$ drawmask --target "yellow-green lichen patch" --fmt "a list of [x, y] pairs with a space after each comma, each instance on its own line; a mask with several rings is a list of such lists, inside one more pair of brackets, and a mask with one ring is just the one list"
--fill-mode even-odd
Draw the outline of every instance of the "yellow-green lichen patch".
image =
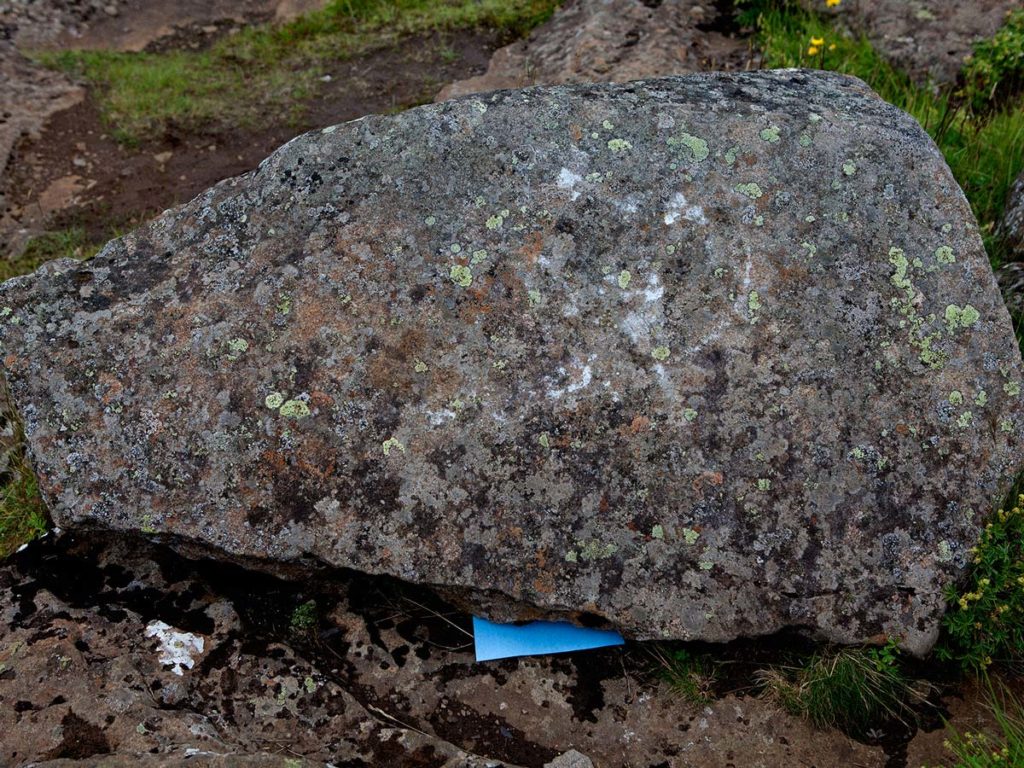
[[619, 138], [608, 140], [607, 144], [608, 148], [614, 153], [620, 153], [628, 150], [633, 147], [629, 141]]
[[1021, 391], [1021, 386], [1019, 381], [1009, 381], [1005, 383], [1003, 388], [1005, 393], [1013, 397], [1019, 396]]
[[934, 256], [937, 262], [941, 264], [952, 264], [956, 262], [956, 259], [952, 248], [947, 245], [942, 245], [937, 248], [934, 253]]
[[611, 543], [605, 543], [595, 540], [591, 540], [581, 545], [579, 556], [583, 561], [590, 561], [602, 559], [609, 557], [615, 553], [618, 549], [616, 545]]
[[[917, 292], [913, 286], [911, 278], [911, 264], [902, 248], [892, 246], [889, 250], [889, 262], [895, 267], [889, 281], [903, 294], [891, 300], [891, 306], [905, 319], [900, 322], [900, 327], [907, 328], [909, 345], [918, 351], [920, 362], [935, 370], [943, 367], [947, 358], [943, 352], [932, 347], [942, 333], [938, 331], [925, 333], [926, 319], [919, 314], [917, 307]], [[929, 315], [927, 322], [932, 322], [935, 316]]]
[[798, 142], [802, 147], [807, 147], [811, 145], [813, 140], [810, 135], [806, 133], [802, 133], [799, 137]]
[[757, 183], [753, 182], [741, 183], [735, 186], [735, 191], [746, 196], [751, 199], [757, 199], [763, 196], [763, 191]]
[[657, 346], [651, 351], [651, 356], [656, 360], [660, 362], [666, 360], [670, 355], [670, 349], [666, 346]]
[[848, 176], [852, 176], [857, 172], [857, 167], [855, 163], [851, 160], [845, 160], [842, 165], [842, 171], [844, 175]]
[[542, 299], [542, 295], [540, 291], [535, 289], [530, 289], [527, 294], [529, 306], [533, 307], [537, 306], [541, 303]]
[[284, 402], [284, 396], [279, 392], [272, 392], [266, 396], [264, 402], [266, 407], [272, 410], [278, 410]]
[[975, 404], [980, 407], [984, 407], [988, 402], [988, 398], [987, 394], [985, 390], [981, 390], [975, 398], [974, 401]]
[[688, 422], [693, 422], [697, 418], [698, 414], [697, 410], [690, 407], [684, 408], [683, 415], [684, 419]]
[[305, 401], [296, 399], [284, 401], [279, 410], [280, 415], [287, 418], [300, 419], [309, 416], [311, 412], [309, 406]]
[[759, 491], [766, 492], [770, 490], [772, 485], [771, 480], [767, 478], [758, 478], [757, 482], [757, 486]]
[[750, 322], [753, 324], [757, 322], [757, 313], [762, 307], [762, 305], [758, 291], [752, 290], [749, 294], [747, 300], [748, 313]]
[[958, 406], [963, 404], [964, 399], [962, 394], [959, 390], [955, 390], [950, 393], [948, 397], [948, 401], [951, 405]]
[[459, 264], [455, 264], [451, 266], [449, 276], [452, 281], [461, 287], [465, 288], [471, 285], [473, 278], [471, 269], [467, 266]]
[[1013, 430], [1013, 424], [1011, 420], [1005, 418], [1000, 420], [1000, 431], [1007, 433], [1011, 433]]
[[473, 252], [470, 261], [471, 265], [476, 265], [486, 260], [488, 256], [488, 252], [484, 249], [479, 249], [474, 251]]
[[617, 282], [620, 288], [624, 290], [628, 288], [632, 277], [630, 271], [624, 269], [618, 274]]
[[230, 361], [237, 361], [249, 348], [249, 344], [247, 340], [243, 338], [234, 338], [227, 341], [228, 352], [225, 357]]
[[657, 524], [652, 527], [651, 536], [656, 539], [664, 540], [665, 536], [664, 528], [661, 524]]
[[494, 215], [488, 218], [485, 224], [488, 230], [496, 230], [502, 228], [504, 221], [504, 216], [500, 215]]
[[686, 147], [690, 150], [695, 161], [702, 162], [710, 155], [707, 141], [699, 137], [683, 132], [677, 137], [670, 137], [667, 142], [670, 146], [682, 146]]
[[973, 412], [969, 411], [965, 411], [958, 417], [957, 422], [958, 427], [964, 429], [969, 427], [973, 422]]
[[430, 227], [434, 226], [436, 223], [436, 217], [430, 215], [425, 218], [424, 221], [425, 224]]
[[614, 124], [607, 119], [602, 122], [602, 127], [606, 130], [610, 131], [614, 129]]
[[422, 373], [428, 371], [428, 365], [423, 361], [419, 359], [416, 359], [414, 365], [414, 371], [418, 373]]
[[770, 126], [760, 131], [759, 134], [760, 138], [765, 141], [771, 143], [776, 143], [780, 141], [779, 132], [780, 134], [780, 127], [772, 123]]
[[574, 550], [569, 550], [565, 555], [564, 559], [568, 562], [573, 563], [578, 563], [578, 553]]
[[694, 545], [700, 536], [699, 532], [691, 528], [683, 528], [682, 531], [683, 538], [687, 545]]
[[729, 148], [724, 155], [726, 162], [731, 167], [736, 161], [738, 152], [740, 148], [737, 144], [734, 146]]
[[288, 315], [292, 308], [292, 298], [286, 294], [282, 294], [279, 299], [276, 309], [283, 315]]
[[384, 456], [389, 456], [392, 451], [396, 449], [402, 453], [405, 453], [405, 445], [395, 437], [393, 436], [385, 440], [381, 445]]
[[944, 316], [948, 331], [952, 334], [959, 329], [965, 329], [970, 327], [977, 323], [980, 318], [980, 314], [972, 305], [967, 304], [962, 307], [952, 304], [946, 307]]
[[550, 449], [550, 444], [549, 435], [547, 432], [542, 432], [537, 441], [546, 449]]

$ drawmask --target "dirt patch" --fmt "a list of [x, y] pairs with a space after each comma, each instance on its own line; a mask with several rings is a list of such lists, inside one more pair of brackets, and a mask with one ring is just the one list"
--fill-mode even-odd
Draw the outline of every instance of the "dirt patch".
[[200, 47], [205, 36], [210, 36], [217, 30], [223, 30], [272, 21], [287, 21], [301, 14], [321, 7], [325, 0], [177, 0], [171, 3], [164, 0], [120, 0], [120, 3], [106, 4], [107, 10], [94, 16], [89, 23], [79, 28], [69, 28], [53, 42], [55, 48], [69, 48], [130, 51], [154, 50], [154, 46], [167, 48], [165, 39], [170, 38], [184, 47]]
[[[393, 48], [373, 51], [335, 65], [326, 78], [316, 99], [306, 104], [304, 113], [296, 120], [286, 115], [269, 115], [266, 127], [253, 131], [214, 126], [199, 132], [172, 127], [154, 140], [129, 149], [117, 142], [102, 119], [92, 94], [73, 107], [55, 115], [37, 138], [26, 137], [14, 152], [4, 218], [10, 239], [5, 248], [0, 228], [0, 254], [16, 253], [31, 233], [70, 226], [83, 227], [91, 239], [100, 240], [131, 227], [158, 212], [188, 200], [219, 181], [254, 168], [267, 155], [298, 133], [370, 114], [394, 111], [429, 101], [443, 83], [484, 71], [493, 50], [503, 42], [495, 32], [476, 31], [411, 37]], [[21, 237], [10, 236], [21, 229]]]

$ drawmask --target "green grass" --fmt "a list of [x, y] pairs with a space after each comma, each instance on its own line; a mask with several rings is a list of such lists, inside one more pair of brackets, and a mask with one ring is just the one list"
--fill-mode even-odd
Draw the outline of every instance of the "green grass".
[[664, 682], [672, 693], [695, 705], [707, 704], [713, 697], [713, 691], [716, 678], [716, 668], [708, 656], [701, 654], [695, 654], [683, 649], [669, 649], [656, 646], [650, 651], [656, 666], [657, 676]]
[[967, 671], [982, 672], [994, 663], [1019, 663], [1024, 660], [1024, 495], [1017, 495], [1015, 504], [999, 511], [987, 525], [973, 554], [973, 565], [968, 583], [962, 586], [950, 586], [946, 596], [950, 606], [944, 620], [945, 633], [935, 653], [940, 660], [954, 662]]
[[764, 694], [774, 699], [791, 714], [804, 718], [819, 727], [841, 727], [850, 733], [866, 733], [869, 728], [889, 718], [913, 718], [913, 704], [925, 700], [925, 692], [920, 685], [906, 676], [902, 670], [895, 645], [891, 643], [881, 648], [862, 648], [854, 647], [821, 650], [789, 666], [772, 667], [759, 673], [758, 679]]
[[29, 240], [21, 254], [13, 259], [0, 259], [0, 281], [32, 272], [41, 264], [57, 258], [89, 259], [100, 249], [101, 244], [91, 241], [82, 227], [69, 227], [69, 228], [45, 233]]
[[994, 228], [1013, 180], [1024, 168], [1024, 99], [1020, 98], [1019, 87], [1024, 55], [1013, 48], [1024, 36], [1024, 12], [1014, 16], [996, 38], [999, 42], [980, 45], [966, 69], [962, 85], [938, 90], [915, 85], [907, 75], [887, 62], [863, 36], [850, 36], [837, 31], [828, 19], [783, 0], [752, 0], [743, 4], [742, 22], [754, 26], [766, 67], [805, 67], [825, 69], [855, 76], [869, 84], [880, 96], [915, 117], [935, 140], [971, 205], [978, 222], [993, 266], [1001, 264], [1001, 247], [994, 237]]
[[319, 624], [319, 616], [317, 603], [313, 600], [309, 600], [295, 607], [290, 618], [290, 627], [292, 631], [298, 634], [305, 634], [310, 632]]
[[45, 532], [48, 525], [47, 513], [39, 492], [36, 476], [27, 462], [24, 451], [24, 439], [18, 426], [11, 446], [7, 448], [5, 457], [7, 466], [3, 475], [4, 483], [0, 491], [0, 559], [6, 558], [20, 546]]
[[950, 726], [950, 735], [943, 744], [955, 757], [956, 762], [949, 768], [1013, 768], [1024, 765], [1024, 709], [1019, 700], [1004, 689], [997, 693], [993, 691], [990, 695], [989, 707], [996, 727], [987, 731], [960, 732]]
[[305, 102], [315, 95], [326, 64], [394, 43], [409, 35], [484, 27], [520, 35], [549, 17], [558, 3], [554, 0], [336, 0], [324, 7], [285, 24], [252, 27], [219, 41], [208, 50], [153, 53], [126, 53], [99, 51], [69, 51], [38, 53], [35, 57], [46, 65], [81, 77], [98, 88], [101, 111], [118, 139], [129, 144], [160, 137], [173, 124], [191, 128], [225, 125], [252, 127], [272, 114], [294, 121], [301, 115]]

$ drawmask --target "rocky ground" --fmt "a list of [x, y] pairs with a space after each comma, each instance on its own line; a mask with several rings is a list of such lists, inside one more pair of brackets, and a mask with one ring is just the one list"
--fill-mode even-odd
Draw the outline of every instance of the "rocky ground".
[[[738, 766], [915, 766], [944, 764], [942, 716], [964, 730], [990, 723], [985, 691], [972, 685], [939, 689], [919, 728], [888, 722], [858, 739], [796, 720], [751, 689], [760, 655], [800, 641], [787, 637], [722, 653], [726, 659], [748, 659], [719, 683], [714, 701], [703, 707], [680, 700], [657, 678], [647, 646], [475, 665], [467, 633], [470, 618], [425, 591], [353, 574], [295, 583], [177, 554], [159, 545], [82, 535], [50, 535], [0, 566], [0, 765], [156, 765], [521, 766]], [[427, 100], [449, 82], [441, 96], [544, 82], [623, 79], [671, 71], [756, 68], [758, 56], [718, 2], [615, 1], [603, 7], [571, 2], [528, 41], [507, 46], [488, 31], [415, 39], [340, 64], [299, 125], [271, 118], [261, 129], [211, 133], [173, 130], [129, 149], [114, 140], [89, 89], [26, 58], [22, 50], [68, 46], [120, 50], [160, 50], [201, 47], [241, 26], [290, 17], [310, 6], [306, 0], [261, 0], [166, 3], [153, 0], [10, 0], [0, 3], [0, 255], [17, 255], [33, 235], [76, 225], [97, 242], [190, 198], [218, 180], [245, 171], [297, 132]], [[991, 34], [1013, 2], [989, 0], [972, 5], [920, 0], [907, 15], [904, 3], [846, 3], [836, 10], [918, 77], [950, 78], [977, 35]], [[1009, 269], [1003, 283], [1019, 291], [1020, 270]], [[314, 620], [298, 609], [315, 600]], [[175, 655], [175, 641], [194, 650]]]
[[[956, 723], [978, 728], [989, 721], [982, 690], [944, 691], [935, 710], [923, 711], [927, 731], [884, 722], [865, 744], [834, 730], [817, 730], [751, 693], [751, 681], [760, 661], [799, 639], [783, 637], [730, 650], [731, 666], [714, 700], [705, 706], [691, 704], [672, 694], [656, 676], [649, 645], [557, 656], [474, 664], [467, 617], [424, 590], [355, 574], [292, 582], [207, 560], [191, 560], [152, 543], [69, 535], [38, 540], [0, 570], [0, 733], [0, 763], [7, 765], [128, 765], [147, 756], [165, 765], [283, 765], [410, 766], [572, 766], [558, 757], [574, 749], [599, 766], [686, 766], [771, 768], [782, 765], [875, 767], [937, 765], [943, 757], [941, 716], [952, 716]], [[300, 609], [314, 600], [315, 612]]]

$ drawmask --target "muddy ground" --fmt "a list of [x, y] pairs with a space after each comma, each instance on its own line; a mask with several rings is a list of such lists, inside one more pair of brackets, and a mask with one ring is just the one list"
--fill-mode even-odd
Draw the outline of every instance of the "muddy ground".
[[[353, 574], [331, 574], [312, 581], [288, 582], [209, 561], [185, 559], [157, 543], [105, 541], [97, 536], [49, 536], [0, 567], [0, 764], [16, 766], [38, 761], [89, 766], [116, 758], [130, 766], [153, 754], [154, 763], [225, 764], [220, 756], [263, 755], [233, 764], [280, 765], [284, 759], [349, 766], [542, 765], [573, 748], [589, 756], [596, 766], [701, 767], [852, 766], [899, 768], [946, 764], [944, 717], [964, 731], [989, 723], [984, 689], [956, 682], [939, 667], [921, 668], [938, 685], [930, 705], [921, 707], [920, 726], [884, 721], [865, 735], [815, 729], [755, 694], [755, 672], [801, 639], [777, 638], [714, 650], [726, 663], [711, 704], [694, 706], [669, 692], [652, 665], [650, 648], [643, 645], [553, 657], [474, 664], [467, 616], [425, 591]], [[510, 42], [487, 30], [415, 38], [339, 63], [298, 121], [270, 115], [260, 130], [170, 130], [132, 148], [117, 143], [100, 117], [95, 93], [52, 73], [28, 71], [11, 44], [145, 50], [203, 46], [240, 26], [288, 17], [308, 8], [310, 0], [64, 2], [59, 13], [45, 15], [25, 0], [0, 10], [0, 72], [20, 72], [20, 107], [0, 115], [0, 128], [18, 137], [0, 182], [0, 256], [17, 252], [31, 236], [75, 226], [97, 243], [195, 195], [219, 180], [251, 169], [275, 148], [301, 131], [430, 101], [444, 85], [484, 74], [493, 51]], [[203, 639], [203, 650], [188, 670], [161, 661], [159, 638], [146, 633], [156, 621]], [[317, 606], [313, 626], [295, 627], [294, 610], [312, 599]]]

